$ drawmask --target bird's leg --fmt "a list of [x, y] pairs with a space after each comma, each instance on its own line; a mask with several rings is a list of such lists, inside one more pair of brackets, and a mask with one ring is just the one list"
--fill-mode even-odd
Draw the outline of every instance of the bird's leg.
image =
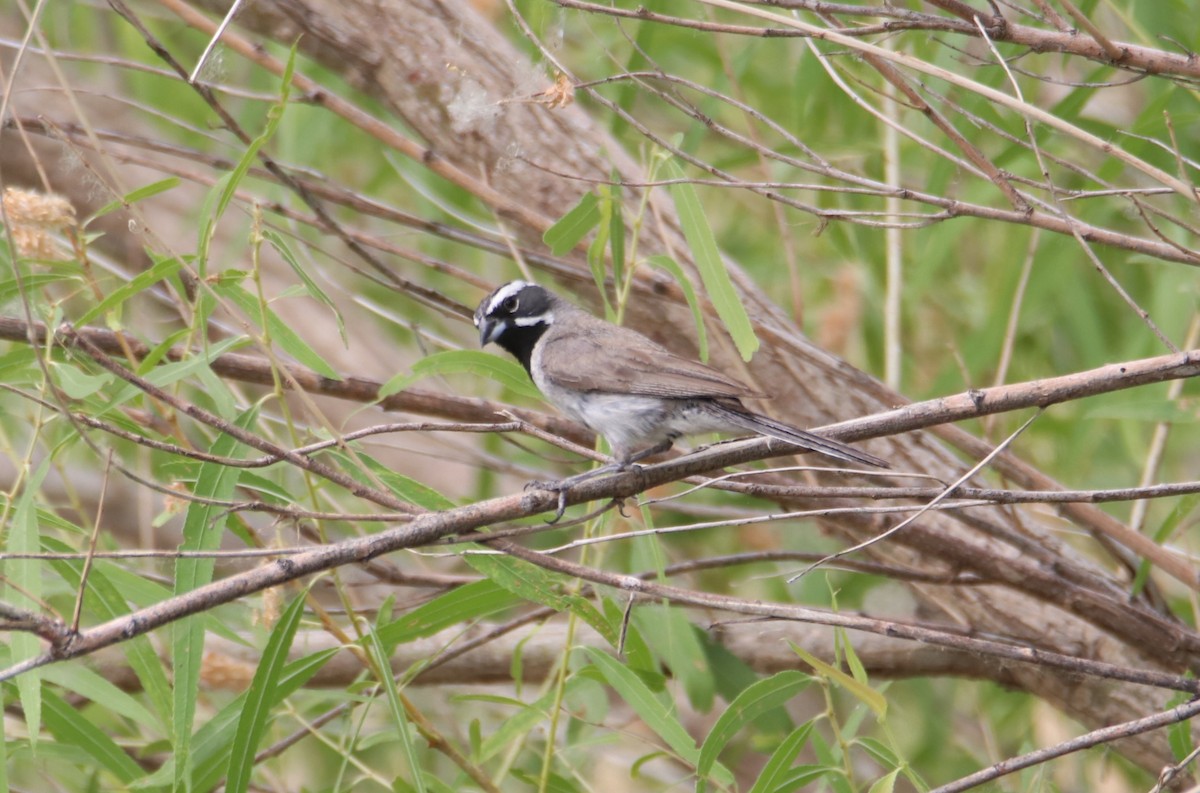
[[673, 444], [673, 440], [669, 439], [654, 446], [615, 460], [602, 466], [556, 481], [531, 481], [526, 485], [526, 489], [538, 489], [557, 493], [558, 497], [555, 516], [546, 522], [552, 525], [562, 518], [566, 507], [566, 493], [572, 487], [602, 475], [641, 469], [636, 463], [641, 460], [669, 450]]

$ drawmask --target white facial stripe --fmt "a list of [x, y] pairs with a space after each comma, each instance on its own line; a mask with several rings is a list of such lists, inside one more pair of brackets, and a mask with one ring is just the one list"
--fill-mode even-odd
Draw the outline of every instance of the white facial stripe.
[[547, 313], [535, 316], [521, 317], [516, 317], [512, 320], [514, 324], [520, 327], [528, 327], [540, 324], [552, 324], [554, 319], [553, 311]]
[[517, 280], [509, 283], [499, 289], [493, 296], [487, 307], [485, 314], [490, 314], [507, 299], [518, 293], [530, 285], [528, 282]]

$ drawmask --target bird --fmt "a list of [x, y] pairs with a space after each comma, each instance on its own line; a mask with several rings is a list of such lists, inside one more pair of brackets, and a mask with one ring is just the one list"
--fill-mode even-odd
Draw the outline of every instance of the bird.
[[749, 432], [771, 437], [842, 461], [882, 468], [890, 467], [886, 461], [852, 447], [751, 411], [740, 401], [745, 398], [765, 398], [760, 392], [704, 363], [680, 356], [635, 330], [606, 321], [541, 286], [516, 279], [498, 287], [480, 302], [473, 316], [482, 348], [493, 342], [518, 360], [546, 400], [561, 412], [606, 438], [615, 462], [557, 483], [536, 483], [539, 487], [549, 484], [562, 495], [570, 485], [602, 473], [630, 469], [639, 460], [668, 450], [679, 437], [708, 433]]

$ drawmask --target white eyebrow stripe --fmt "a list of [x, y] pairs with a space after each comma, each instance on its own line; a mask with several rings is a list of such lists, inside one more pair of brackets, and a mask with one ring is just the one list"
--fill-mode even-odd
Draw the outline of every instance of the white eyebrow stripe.
[[505, 300], [532, 285], [527, 282], [518, 280], [509, 283], [500, 288], [493, 296], [489, 302], [485, 313], [490, 314]]
[[554, 319], [553, 311], [535, 316], [516, 317], [512, 320], [515, 325], [522, 327], [527, 327], [539, 324], [551, 324]]

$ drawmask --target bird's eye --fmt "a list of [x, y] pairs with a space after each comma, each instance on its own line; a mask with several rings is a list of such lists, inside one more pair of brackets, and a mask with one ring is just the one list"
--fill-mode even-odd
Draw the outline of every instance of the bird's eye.
[[503, 301], [501, 305], [502, 310], [507, 313], [515, 313], [519, 306], [519, 299], [515, 296], [510, 296]]

